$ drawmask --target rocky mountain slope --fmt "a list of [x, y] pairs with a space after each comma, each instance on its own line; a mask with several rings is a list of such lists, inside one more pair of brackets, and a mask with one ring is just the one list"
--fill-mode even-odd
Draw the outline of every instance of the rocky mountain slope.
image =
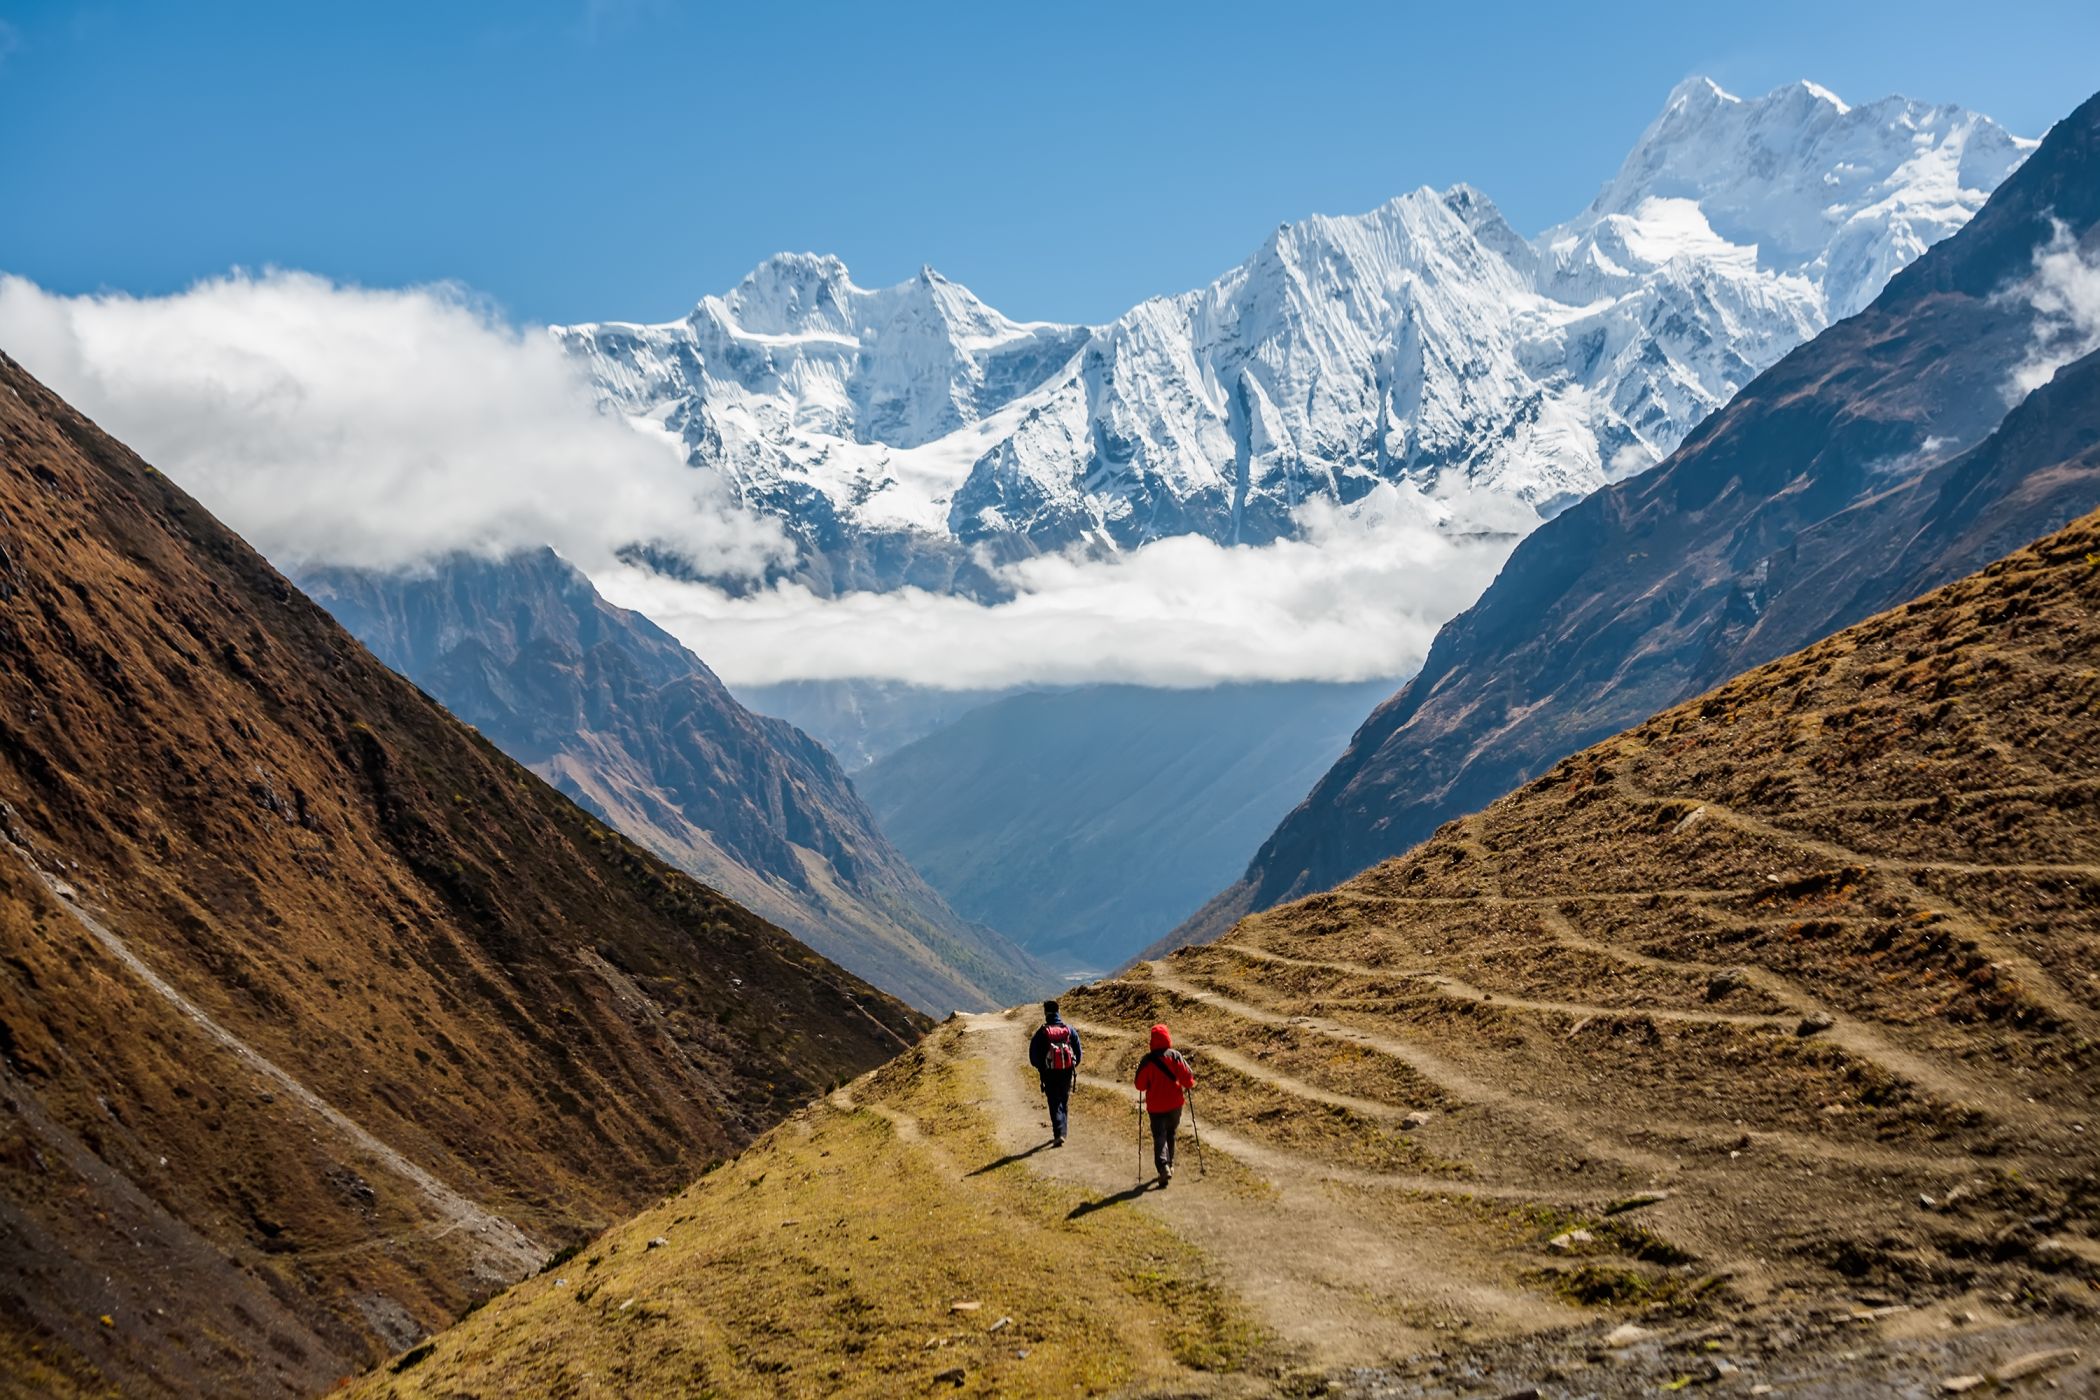
[[1122, 550], [1177, 533], [1256, 544], [1295, 532], [1294, 510], [1312, 498], [1352, 502], [1383, 481], [1433, 497], [1452, 531], [1523, 531], [1606, 482], [1654, 463], [1758, 372], [1825, 325], [1866, 305], [1889, 276], [1961, 225], [2032, 147], [1977, 114], [1895, 98], [1856, 108], [1805, 82], [1746, 102], [1699, 78], [1681, 85], [1589, 209], [1527, 240], [1475, 189], [1417, 190], [1363, 215], [1284, 224], [1245, 263], [1198, 291], [1150, 300], [1105, 327], [1013, 323], [933, 271], [881, 292], [856, 287], [837, 258], [782, 254], [678, 323], [555, 328], [596, 381], [604, 402], [784, 523], [801, 548], [798, 576], [826, 591], [920, 586], [996, 597], [1003, 585], [987, 565], [1048, 550]]
[[800, 729], [744, 709], [700, 660], [640, 615], [608, 605], [581, 573], [545, 549], [494, 562], [463, 556], [405, 575], [325, 568], [301, 575], [300, 583], [372, 651], [518, 760], [629, 837], [782, 927], [845, 968], [924, 1010], [980, 1009], [1025, 998], [1047, 987], [1051, 975], [1001, 936], [960, 919], [887, 840], [833, 757]]
[[12, 1394], [311, 1394], [458, 1315], [460, 1308], [737, 1149], [796, 1104], [912, 1044], [926, 1020], [606, 829], [384, 667], [188, 496], [0, 356], [0, 1389]]
[[[1026, 1060], [1027, 1012], [956, 1019], [910, 1053], [797, 1115], [742, 1157], [362, 1383], [364, 1397], [567, 1392], [591, 1377], [631, 1389], [898, 1394], [934, 1386], [979, 1394], [1649, 1395], [1691, 1389], [1868, 1397], [2030, 1385], [2080, 1395], [2100, 1384], [2100, 1140], [2100, 513], [1976, 574], [1745, 675], [1558, 764], [1533, 783], [1338, 889], [1245, 920], [1227, 937], [1067, 996], [1088, 1045], [1071, 1144], [1052, 1153]], [[1128, 1077], [1148, 1025], [1165, 1018], [1194, 1056], [1200, 1084], [1171, 1190], [1135, 1185]]]
[[1241, 913], [1328, 886], [1423, 839], [1442, 822], [1494, 799], [1578, 748], [1661, 707], [1988, 561], [1999, 552], [2100, 504], [2094, 363], [2071, 365], [2014, 411], [2021, 367], [2048, 350], [2067, 357], [2100, 337], [2065, 322], [2036, 291], [2053, 258], [2084, 266], [2100, 256], [2100, 98], [2069, 115], [1968, 226], [1898, 275], [1866, 311], [1829, 329], [1756, 380], [1655, 470], [1595, 494], [1528, 537], [1478, 603], [1442, 629], [1420, 674], [1367, 721], [1348, 752], [1257, 853], [1243, 881], [1174, 936], [1179, 943], [1216, 935]]
[[1065, 974], [1112, 969], [1171, 930], [1244, 867], [1245, 857], [1342, 751], [1367, 709], [1389, 690], [1389, 682], [1362, 684], [1233, 685], [1193, 692], [1104, 685], [1026, 694], [991, 703], [874, 763], [854, 779], [886, 831], [959, 910], [1001, 929]]

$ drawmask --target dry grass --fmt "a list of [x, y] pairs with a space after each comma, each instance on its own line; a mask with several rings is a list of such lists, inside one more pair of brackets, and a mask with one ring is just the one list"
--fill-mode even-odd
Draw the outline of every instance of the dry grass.
[[1262, 1352], [1258, 1332], [1213, 1280], [1203, 1258], [1147, 1216], [1125, 1212], [1069, 1216], [1087, 1197], [1001, 1160], [989, 1126], [975, 1107], [974, 1067], [951, 1054], [959, 1030], [951, 1025], [936, 1041], [776, 1129], [736, 1162], [590, 1244], [578, 1257], [498, 1298], [437, 1340], [431, 1353], [400, 1371], [379, 1371], [356, 1393], [370, 1397], [526, 1394], [873, 1395], [913, 1392], [960, 1366], [960, 1393], [1011, 1396], [1097, 1394], [1186, 1374], [1245, 1368]]

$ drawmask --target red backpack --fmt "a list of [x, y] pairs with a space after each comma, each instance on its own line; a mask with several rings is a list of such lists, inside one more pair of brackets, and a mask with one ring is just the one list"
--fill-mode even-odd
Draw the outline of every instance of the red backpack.
[[1052, 1024], [1045, 1027], [1047, 1043], [1043, 1066], [1046, 1071], [1069, 1071], [1077, 1069], [1078, 1059], [1069, 1027], [1062, 1024]]

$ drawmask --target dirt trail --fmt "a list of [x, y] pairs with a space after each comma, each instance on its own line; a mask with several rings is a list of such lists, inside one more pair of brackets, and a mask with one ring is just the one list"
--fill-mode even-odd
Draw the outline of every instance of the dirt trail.
[[[1244, 941], [1222, 946], [1227, 953], [1260, 961], [1366, 977], [1416, 981], [1438, 994], [1456, 999], [1517, 1010], [1582, 1017], [1645, 1017], [1653, 1020], [1691, 1024], [1725, 1024], [1767, 1028], [1791, 1028], [1797, 1019], [1782, 1016], [1637, 1006], [1610, 1006], [1561, 1000], [1538, 1000], [1483, 990], [1455, 976], [1439, 972], [1383, 969], [1357, 963], [1303, 959], [1280, 954]], [[1323, 998], [1329, 1005], [1348, 1005], [1345, 1001]]]
[[[1836, 865], [1855, 865], [1906, 883], [1908, 875], [1938, 873], [2002, 876], [2006, 875], [2100, 877], [2100, 866], [2080, 863], [1986, 863], [1920, 860], [1862, 851], [1708, 799], [1650, 792], [1620, 775], [1613, 779], [1632, 801], [1649, 807], [1698, 804], [1693, 816], [1707, 815], [1739, 830], [1798, 847]], [[2080, 1003], [2050, 972], [2020, 950], [2006, 944], [1956, 901], [1933, 897], [1913, 884], [1912, 888], [1922, 904], [1956, 916], [1963, 933], [2018, 977], [2031, 995], [2053, 1015], [2089, 1036], [2100, 1035], [2100, 1019]], [[1873, 810], [1874, 803], [1858, 803], [1857, 810]]]
[[1257, 1023], [1290, 1028], [1373, 1049], [1404, 1064], [1459, 1101], [1485, 1109], [1499, 1111], [1521, 1122], [1530, 1133], [1544, 1133], [1577, 1147], [1583, 1154], [1607, 1160], [1660, 1182], [1676, 1172], [1678, 1161], [1607, 1139], [1580, 1126], [1552, 1104], [1489, 1084], [1410, 1041], [1319, 1016], [1286, 1014], [1255, 1006], [1182, 979], [1160, 961], [1148, 965], [1153, 984], [1174, 994], [1212, 1006], [1229, 1015]]
[[463, 1231], [475, 1241], [485, 1270], [495, 1279], [509, 1283], [538, 1267], [548, 1252], [511, 1222], [476, 1204], [395, 1150], [216, 1021], [153, 970], [121, 938], [75, 902], [68, 884], [48, 874], [15, 843], [5, 842], [57, 902], [102, 949], [206, 1034], [337, 1134], [350, 1148], [415, 1188], [439, 1219], [430, 1232], [433, 1237]]
[[[1232, 1159], [1232, 1174], [1214, 1156], [1208, 1180], [1198, 1177], [1190, 1133], [1184, 1128], [1176, 1185], [1164, 1191], [1137, 1181], [1141, 1159], [1134, 1104], [1123, 1085], [1086, 1076], [1072, 1101], [1072, 1136], [1065, 1149], [1033, 1153], [1027, 1168], [1094, 1193], [1095, 1202], [1081, 1208], [1148, 1210], [1216, 1261], [1225, 1282], [1285, 1345], [1322, 1367], [1374, 1364], [1434, 1345], [1460, 1327], [1476, 1335], [1512, 1335], [1581, 1320], [1573, 1310], [1483, 1275], [1482, 1264], [1435, 1230], [1400, 1233], [1356, 1204], [1364, 1189], [1466, 1195], [1474, 1186], [1425, 1176], [1381, 1174], [1329, 1166], [1260, 1146], [1221, 1126], [1202, 1126], [1203, 1150]], [[1026, 1063], [1027, 1025], [998, 1013], [967, 1017], [965, 1044], [979, 1062], [987, 1109], [1004, 1150], [1019, 1153], [1047, 1138], [1047, 1116]], [[1253, 1193], [1235, 1180], [1244, 1171], [1260, 1180]], [[1526, 1196], [1513, 1188], [1479, 1188], [1494, 1195]]]
[[[1838, 1014], [1796, 983], [1766, 968], [1746, 966], [1733, 969], [1751, 985], [1783, 1004], [1828, 1018], [1822, 1037], [1852, 1055], [1887, 1070], [1948, 1104], [1976, 1110], [2018, 1124], [2031, 1131], [2059, 1131], [2066, 1120], [2062, 1113], [2031, 1103], [2012, 1099], [1995, 1088], [1903, 1048], [1855, 1018]], [[1544, 912], [1542, 921], [1557, 943], [1657, 970], [1719, 972], [1721, 965], [1661, 959], [1583, 936], [1558, 909]]]
[[[1315, 1180], [1374, 1190], [1388, 1190], [1517, 1202], [1535, 1202], [1567, 1195], [1561, 1187], [1500, 1185], [1465, 1178], [1419, 1173], [1383, 1172], [1337, 1165], [1327, 1161], [1266, 1146], [1213, 1122], [1189, 1131], [1190, 1144], [1183, 1147], [1182, 1167], [1194, 1167], [1198, 1158], [1188, 1154], [1198, 1130], [1202, 1146], [1222, 1151], [1240, 1164], [1251, 1168], [1266, 1181]], [[1283, 1087], [1296, 1083], [1253, 1062], [1215, 1049], [1204, 1050], [1204, 1061], [1234, 1061], [1253, 1077]], [[1128, 1094], [1123, 1084], [1089, 1075], [1078, 1076], [1082, 1086], [1113, 1094]], [[1592, 1203], [1602, 1205], [1613, 1193], [1600, 1193]]]

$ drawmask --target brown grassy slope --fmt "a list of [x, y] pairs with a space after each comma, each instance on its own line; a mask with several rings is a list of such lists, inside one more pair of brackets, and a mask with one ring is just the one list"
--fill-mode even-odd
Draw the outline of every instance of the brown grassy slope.
[[[1245, 920], [1219, 944], [1188, 950], [1071, 1000], [1092, 1018], [1167, 1016], [1271, 1066], [1295, 1058], [1326, 1089], [1444, 1111], [1413, 1143], [1479, 1176], [1568, 1192], [1599, 1182], [1674, 1193], [1651, 1218], [1681, 1248], [1768, 1294], [1857, 1283], [1941, 1293], [1986, 1286], [2035, 1306], [2100, 1315], [2100, 1109], [2100, 516], [2091, 516], [1986, 570], [1755, 671], [1562, 762], [1537, 781], [1334, 890]], [[1383, 1047], [1389, 1069], [1344, 1066], [1320, 1052]]]
[[0, 1373], [154, 1390], [269, 1393], [313, 1388], [397, 1346], [524, 1268], [529, 1256], [624, 1214], [742, 1145], [801, 1100], [910, 1044], [925, 1021], [594, 822], [383, 667], [188, 497], [0, 356], [0, 915]]
[[[1024, 1052], [1031, 1016], [958, 1018], [914, 1052], [801, 1115], [736, 1162], [366, 1379], [360, 1395], [917, 1393], [958, 1365], [960, 1393], [1655, 1394], [1706, 1380], [1834, 1396], [1908, 1394], [2090, 1336], [2100, 1312], [2100, 515], [1986, 570], [1729, 684], [1564, 762], [1523, 790], [1336, 890], [1243, 921], [1230, 936], [1065, 996], [1087, 1045], [1070, 1144], [1049, 1151]], [[1203, 1166], [1187, 1126], [1173, 1188], [1133, 1191], [1136, 1145], [1126, 1085], [1149, 1023], [1165, 1017], [1196, 1058]], [[2090, 1346], [2046, 1375], [2074, 1394], [2097, 1377]], [[1629, 1318], [1654, 1332], [1625, 1347], [1604, 1337]]]

